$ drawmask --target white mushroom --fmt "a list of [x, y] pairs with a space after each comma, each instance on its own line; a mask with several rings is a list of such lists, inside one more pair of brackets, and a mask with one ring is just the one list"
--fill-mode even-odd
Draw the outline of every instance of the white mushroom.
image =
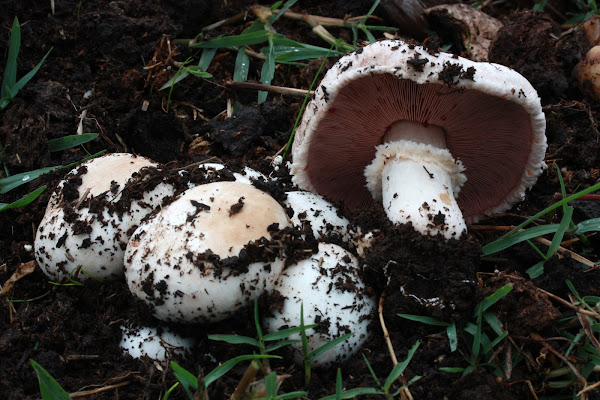
[[481, 216], [506, 210], [524, 197], [525, 190], [533, 185], [545, 166], [543, 160], [546, 148], [545, 119], [537, 93], [528, 81], [515, 71], [497, 64], [475, 62], [445, 53], [431, 54], [421, 47], [390, 40], [374, 43], [342, 58], [330, 69], [315, 92], [315, 97], [308, 106], [294, 138], [292, 172], [294, 181], [301, 189], [313, 191], [353, 208], [368, 206], [374, 200], [381, 201], [389, 219], [395, 223], [411, 223], [416, 230], [424, 234], [442, 234], [447, 238], [458, 237], [466, 228], [465, 221], [474, 221]]
[[159, 332], [158, 328], [150, 327], [140, 327], [121, 325], [122, 337], [120, 345], [124, 352], [135, 358], [139, 358], [146, 356], [154, 360], [161, 361], [165, 361], [169, 355], [183, 355], [187, 352], [190, 353], [194, 342], [188, 338], [184, 338], [174, 333], [167, 329], [163, 329]]
[[351, 240], [348, 228], [349, 222], [346, 218], [338, 215], [338, 210], [329, 202], [319, 195], [311, 192], [299, 191], [294, 191], [290, 192], [286, 192], [287, 198], [283, 203], [293, 210], [294, 214], [291, 218], [292, 223], [296, 226], [303, 227], [305, 223], [309, 223], [311, 227], [314, 237], [318, 240], [327, 237], [333, 233], [337, 234], [342, 240], [347, 241]]
[[[365, 286], [357, 274], [358, 262], [353, 255], [337, 245], [320, 243], [318, 253], [285, 269], [277, 281], [275, 288], [285, 298], [280, 310], [274, 310], [274, 316], [265, 319], [265, 325], [272, 333], [285, 327], [300, 326], [300, 313], [302, 304], [305, 325], [319, 323], [319, 328], [307, 330], [309, 353], [336, 338], [348, 333], [354, 333], [350, 338], [315, 359], [313, 365], [322, 366], [346, 360], [357, 351], [368, 337], [369, 333], [367, 329], [370, 322], [370, 317], [375, 308], [375, 301], [366, 292]], [[293, 344], [294, 359], [298, 364], [303, 361], [302, 343]]]
[[250, 185], [233, 182], [216, 182], [195, 187], [186, 191], [177, 199], [141, 224], [132, 237], [125, 253], [126, 277], [131, 292], [152, 306], [155, 316], [162, 320], [197, 322], [222, 320], [272, 288], [275, 280], [283, 268], [284, 260], [281, 249], [270, 239], [281, 229], [290, 226], [285, 210], [272, 197]]
[[115, 279], [123, 276], [123, 254], [131, 232], [141, 220], [163, 202], [164, 197], [173, 195], [175, 189], [170, 185], [150, 179], [146, 181], [140, 172], [146, 171], [151, 174], [150, 167], [157, 168], [157, 164], [146, 158], [124, 153], [115, 153], [106, 155], [89, 161], [73, 169], [59, 184], [49, 201], [45, 215], [38, 228], [34, 244], [37, 263], [49, 278], [59, 281], [67, 277], [80, 267], [85, 272], [78, 275], [78, 279], [87, 279], [89, 275], [102, 279]]

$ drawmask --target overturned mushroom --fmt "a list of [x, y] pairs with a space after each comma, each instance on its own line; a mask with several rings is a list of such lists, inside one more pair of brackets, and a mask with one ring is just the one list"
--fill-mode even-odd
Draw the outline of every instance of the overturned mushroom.
[[152, 306], [155, 316], [162, 320], [192, 322], [216, 321], [224, 319], [265, 292], [271, 290], [275, 280], [282, 270], [284, 262], [281, 246], [272, 241], [272, 237], [290, 224], [285, 211], [272, 197], [248, 184], [232, 182], [216, 182], [195, 187], [186, 191], [177, 199], [142, 223], [132, 236], [125, 253], [126, 277], [131, 292]]
[[34, 244], [37, 263], [49, 278], [59, 281], [77, 272], [80, 279], [86, 279], [90, 276], [102, 279], [115, 279], [123, 276], [123, 254], [132, 230], [167, 197], [173, 195], [174, 187], [159, 180], [148, 179], [159, 165], [146, 158], [124, 153], [114, 153], [91, 160], [77, 167], [67, 174], [51, 197], [44, 217], [38, 227]]
[[294, 182], [302, 189], [316, 192], [354, 208], [367, 206], [375, 199], [381, 201], [390, 220], [396, 223], [411, 223], [416, 230], [424, 234], [442, 234], [447, 238], [458, 237], [466, 229], [465, 220], [472, 221], [483, 215], [504, 211], [523, 198], [526, 189], [532, 186], [545, 166], [543, 162], [546, 147], [545, 118], [535, 89], [518, 73], [504, 66], [488, 63], [478, 63], [446, 53], [429, 54], [425, 49], [399, 41], [383, 41], [369, 45], [340, 59], [325, 76], [306, 111], [294, 139], [292, 172]]

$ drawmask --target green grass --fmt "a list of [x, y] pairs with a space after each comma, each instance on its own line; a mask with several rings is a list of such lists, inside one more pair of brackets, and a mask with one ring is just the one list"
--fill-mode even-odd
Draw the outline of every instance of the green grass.
[[[488, 309], [503, 298], [513, 289], [512, 285], [507, 284], [497, 290], [477, 305], [474, 314], [475, 321], [466, 324], [463, 328], [458, 330], [454, 322], [444, 322], [428, 316], [405, 314], [397, 314], [402, 318], [434, 326], [446, 327], [446, 333], [452, 353], [458, 351], [467, 362], [468, 366], [441, 367], [440, 371], [451, 373], [460, 373], [464, 376], [477, 369], [483, 367], [491, 368], [497, 376], [503, 377], [505, 369], [498, 363], [490, 361], [495, 349], [508, 335], [502, 324], [493, 312]], [[459, 349], [458, 344], [459, 334], [470, 344], [470, 349]]]
[[3, 80], [0, 89], [0, 109], [4, 109], [18, 93], [36, 74], [52, 50], [51, 48], [38, 64], [27, 74], [17, 81], [17, 62], [21, 41], [21, 34], [20, 25], [18, 20], [15, 16], [12, 27], [9, 45], [8, 57], [6, 62]]
[[[542, 259], [527, 270], [529, 277], [533, 279], [544, 273], [543, 267], [545, 262], [553, 256], [558, 249], [566, 233], [572, 234], [579, 237], [583, 244], [588, 244], [584, 233], [600, 231], [600, 218], [595, 218], [576, 223], [573, 219], [573, 208], [569, 203], [587, 194], [600, 190], [600, 183], [578, 192], [567, 197], [563, 179], [557, 166], [558, 175], [563, 199], [544, 209], [517, 226], [509, 232], [493, 242], [483, 246], [482, 251], [485, 256], [507, 249], [521, 242], [527, 242]], [[525, 228], [560, 207], [563, 215], [559, 224], [544, 224], [529, 228]], [[551, 244], [546, 252], [542, 252], [531, 240], [548, 234], [553, 234]]]

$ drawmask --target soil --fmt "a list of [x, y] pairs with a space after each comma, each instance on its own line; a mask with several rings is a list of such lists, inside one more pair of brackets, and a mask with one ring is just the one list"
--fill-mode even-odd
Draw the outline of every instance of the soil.
[[[548, 371], [558, 368], [570, 342], [561, 339], [561, 319], [575, 314], [559, 298], [569, 301], [568, 280], [581, 296], [600, 296], [600, 268], [587, 268], [567, 254], [555, 255], [545, 263], [543, 275], [531, 280], [525, 271], [542, 259], [527, 243], [484, 258], [481, 247], [499, 237], [507, 226], [515, 226], [556, 201], [554, 194], [561, 191], [558, 170], [569, 194], [600, 181], [600, 134], [598, 126], [598, 102], [582, 93], [570, 72], [591, 46], [582, 33], [564, 26], [565, 16], [579, 11], [572, 2], [549, 1], [548, 13], [532, 12], [533, 1], [486, 2], [483, 11], [503, 22], [488, 59], [515, 69], [528, 78], [540, 94], [547, 120], [547, 168], [524, 200], [507, 213], [478, 221], [459, 240], [420, 236], [409, 226], [391, 226], [380, 205], [357, 211], [338, 206], [354, 225], [379, 231], [372, 247], [361, 257], [362, 275], [370, 293], [381, 301], [382, 313], [397, 359], [402, 361], [416, 341], [421, 343], [399, 382], [422, 377], [408, 387], [413, 399], [523, 399], [570, 395], [582, 388], [571, 385], [563, 389], [548, 386]], [[274, 172], [270, 161], [288, 141], [303, 97], [270, 94], [266, 103], [257, 105], [255, 91], [229, 89], [224, 83], [232, 79], [236, 51], [219, 51], [210, 66], [211, 79], [189, 78], [177, 84], [172, 93], [157, 90], [177, 71], [173, 60], [181, 62], [197, 54], [174, 40], [195, 37], [203, 27], [248, 11], [253, 1], [69, 1], [43, 2], [2, 0], [0, 56], [7, 58], [10, 26], [15, 15], [21, 21], [22, 40], [18, 63], [19, 77], [32, 68], [52, 48], [50, 55], [35, 77], [0, 114], [0, 143], [4, 147], [3, 163], [10, 175], [75, 162], [95, 152], [134, 152], [176, 169], [205, 160], [221, 161], [237, 172], [247, 165], [267, 175]], [[70, 393], [87, 390], [89, 399], [159, 399], [177, 381], [169, 365], [124, 355], [119, 347], [123, 321], [159, 326], [146, 305], [134, 299], [123, 280], [108, 282], [87, 281], [82, 285], [52, 285], [38, 267], [18, 280], [0, 301], [0, 398], [33, 400], [41, 396], [36, 376], [28, 360], [35, 359]], [[34, 265], [33, 240], [52, 191], [68, 170], [59, 170], [0, 196], [0, 202], [11, 203], [44, 184], [48, 189], [27, 207], [0, 212], [0, 284], [4, 286], [14, 273]], [[251, 304], [232, 318], [208, 325], [167, 324], [170, 330], [195, 339], [194, 351], [186, 357], [174, 356], [176, 361], [193, 373], [206, 374], [227, 359], [253, 352], [253, 348], [208, 340], [207, 334], [224, 333], [255, 337]], [[285, 348], [271, 365], [278, 373], [292, 375], [281, 384], [281, 393], [304, 389], [312, 400], [335, 393], [336, 367], [342, 370], [345, 389], [376, 385], [360, 354], [346, 364], [313, 371], [310, 383], [306, 386], [302, 369], [294, 365]], [[490, 359], [480, 360], [470, 374], [443, 372], [439, 367], [467, 367], [473, 338], [465, 331], [481, 301], [508, 283], [514, 288], [491, 309], [509, 333]], [[370, 337], [361, 350], [382, 381], [394, 367], [379, 319], [374, 314]], [[291, 7], [294, 11], [339, 18], [366, 14], [371, 1], [306, 1]], [[307, 90], [321, 63], [320, 59], [301, 66], [278, 66], [272, 84]], [[281, 18], [276, 23], [277, 32], [304, 43], [326, 46], [305, 23]], [[47, 140], [76, 133], [80, 123], [84, 132], [97, 132], [100, 137], [82, 147], [50, 153]], [[226, 399], [233, 393], [247, 366], [244, 362], [209, 386], [208, 399]], [[397, 313], [421, 315], [457, 325], [459, 351], [451, 352], [445, 328], [402, 319]], [[591, 233], [586, 244], [566, 235], [564, 246], [597, 264], [600, 253], [600, 238]], [[255, 19], [250, 12], [235, 21], [204, 32], [207, 38], [239, 33]], [[600, 217], [599, 201], [574, 201], [574, 222]], [[279, 184], [262, 184], [278, 201], [284, 198], [281, 183], [291, 182], [286, 168], [279, 168]], [[437, 35], [428, 39], [428, 46], [450, 43], [459, 35], [432, 25]], [[248, 80], [259, 82], [262, 61], [252, 60]], [[277, 300], [262, 296], [258, 309], [264, 315]], [[394, 26], [382, 9], [376, 9], [377, 23]], [[351, 30], [331, 28], [332, 33], [352, 42]], [[242, 105], [235, 115], [227, 117], [228, 100]], [[539, 223], [558, 223], [562, 215], [560, 209]], [[180, 387], [171, 394], [171, 400], [188, 398]], [[587, 393], [587, 399], [600, 399], [599, 390]], [[597, 372], [588, 377], [589, 383], [600, 380]], [[573, 356], [569, 359], [574, 365], [582, 361]], [[442, 1], [424, 1], [430, 7]], [[493, 365], [503, 367], [499, 377]]]

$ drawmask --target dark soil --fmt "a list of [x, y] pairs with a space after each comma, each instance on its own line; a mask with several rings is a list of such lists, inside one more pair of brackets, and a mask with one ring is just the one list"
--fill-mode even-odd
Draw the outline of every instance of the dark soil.
[[[391, 227], [380, 206], [361, 211], [341, 210], [355, 225], [380, 231], [373, 247], [362, 257], [363, 277], [371, 293], [382, 300], [383, 315], [398, 360], [403, 360], [415, 342], [421, 343], [404, 374], [405, 381], [422, 376], [408, 387], [414, 399], [522, 399], [578, 392], [573, 386], [562, 390], [549, 388], [547, 374], [562, 363], [544, 344], [563, 355], [570, 343], [560, 340], [559, 320], [575, 314], [555, 297], [569, 301], [568, 279], [581, 296], [600, 296], [600, 268], [587, 269], [567, 255], [555, 256], [545, 264], [545, 274], [531, 281], [525, 271], [541, 260], [528, 244], [520, 244], [491, 257], [483, 257], [481, 248], [501, 235], [505, 226], [515, 225], [555, 202], [554, 194], [560, 191], [557, 166], [569, 194], [600, 181], [600, 139], [597, 101], [582, 95], [570, 72], [590, 47], [581, 34], [561, 26], [567, 13], [579, 11], [571, 2], [550, 1], [549, 14], [530, 11], [534, 1], [514, 1], [490, 2], [483, 10], [504, 22], [490, 53], [490, 61], [513, 67], [527, 78], [539, 92], [547, 119], [547, 168], [525, 199], [508, 213], [480, 221], [457, 241], [417, 235], [410, 226]], [[22, 43], [18, 61], [19, 77], [31, 69], [52, 47], [52, 52], [36, 76], [0, 114], [0, 144], [4, 147], [3, 162], [10, 174], [72, 163], [98, 151], [138, 153], [175, 168], [210, 159], [224, 162], [235, 172], [248, 165], [268, 175], [273, 171], [269, 161], [286, 144], [303, 98], [270, 94], [267, 103], [256, 105], [256, 92], [228, 89], [224, 83], [232, 79], [236, 51], [219, 51], [209, 69], [214, 79], [189, 78], [176, 85], [169, 102], [168, 91], [157, 91], [177, 70], [172, 60], [181, 61], [196, 54], [173, 40], [195, 37], [203, 27], [244, 12], [254, 1], [56, 1], [53, 15], [48, 2], [0, 1], [0, 76], [3, 76], [10, 28], [16, 15], [22, 26]], [[133, 359], [120, 351], [121, 325], [126, 320], [148, 325], [159, 325], [147, 307], [133, 299], [124, 281], [100, 283], [87, 280], [83, 286], [52, 285], [37, 267], [0, 299], [0, 397], [8, 399], [39, 399], [38, 380], [28, 360], [35, 359], [69, 392], [119, 386], [85, 396], [94, 399], [159, 399], [177, 381], [169, 367], [145, 358]], [[68, 171], [60, 170], [0, 196], [0, 202], [10, 203], [44, 184], [49, 188], [28, 207], [0, 212], [0, 283], [3, 287], [16, 270], [34, 261], [33, 240], [53, 188]], [[428, 316], [458, 326], [458, 349], [469, 358], [473, 338], [462, 329], [475, 321], [474, 313], [480, 301], [508, 283], [514, 289], [491, 309], [509, 333], [490, 360], [480, 360], [472, 373], [464, 375], [440, 371], [440, 367], [468, 367], [468, 362], [460, 352], [451, 352], [444, 328], [401, 319], [398, 313]], [[197, 341], [192, 355], [176, 360], [193, 373], [207, 373], [224, 361], [254, 349], [208, 340], [207, 333], [225, 333], [255, 336], [251, 306], [234, 317], [214, 325], [169, 325], [170, 329]], [[280, 373], [293, 375], [281, 385], [281, 393], [304, 389], [312, 400], [335, 393], [336, 368], [314, 370], [310, 384], [304, 385], [302, 369], [293, 365], [285, 350], [276, 351], [284, 359], [272, 361], [271, 366]], [[372, 1], [305, 1], [293, 6], [294, 11], [339, 18], [366, 14]], [[370, 338], [361, 351], [383, 381], [393, 366], [378, 318], [374, 314]], [[303, 66], [278, 66], [274, 85], [307, 89], [322, 61], [318, 60]], [[376, 385], [360, 354], [351, 362], [341, 365], [345, 389]], [[47, 140], [76, 133], [80, 121], [84, 132], [97, 132], [101, 136], [81, 148], [49, 153]], [[209, 387], [209, 399], [229, 399], [247, 367], [244, 362]], [[301, 42], [325, 46], [306, 24], [281, 18], [276, 24], [278, 32]], [[588, 246], [572, 240], [564, 246], [596, 263], [600, 254], [600, 238], [590, 234]], [[600, 202], [574, 201], [574, 221], [600, 217]], [[208, 38], [239, 33], [254, 20], [250, 12], [242, 20], [205, 32]], [[449, 43], [454, 39], [445, 26], [430, 43]], [[249, 80], [259, 81], [262, 62], [252, 59]], [[226, 118], [227, 100], [240, 102], [242, 108], [232, 117]], [[262, 184], [277, 200], [283, 199], [281, 186]], [[351, 30], [331, 28], [332, 33], [352, 42]], [[276, 300], [264, 297], [258, 305], [264, 314]], [[541, 223], [558, 223], [562, 215], [558, 210]], [[381, 9], [376, 10], [383, 24], [395, 26]], [[290, 182], [285, 167], [276, 172], [282, 182]], [[489, 363], [502, 366], [504, 374], [498, 377]], [[188, 398], [180, 387], [169, 398]], [[600, 399], [599, 391], [588, 393], [588, 399]], [[588, 382], [599, 381], [599, 373], [591, 373]], [[507, 371], [505, 360], [519, 360]], [[442, 1], [425, 1], [430, 7]]]

